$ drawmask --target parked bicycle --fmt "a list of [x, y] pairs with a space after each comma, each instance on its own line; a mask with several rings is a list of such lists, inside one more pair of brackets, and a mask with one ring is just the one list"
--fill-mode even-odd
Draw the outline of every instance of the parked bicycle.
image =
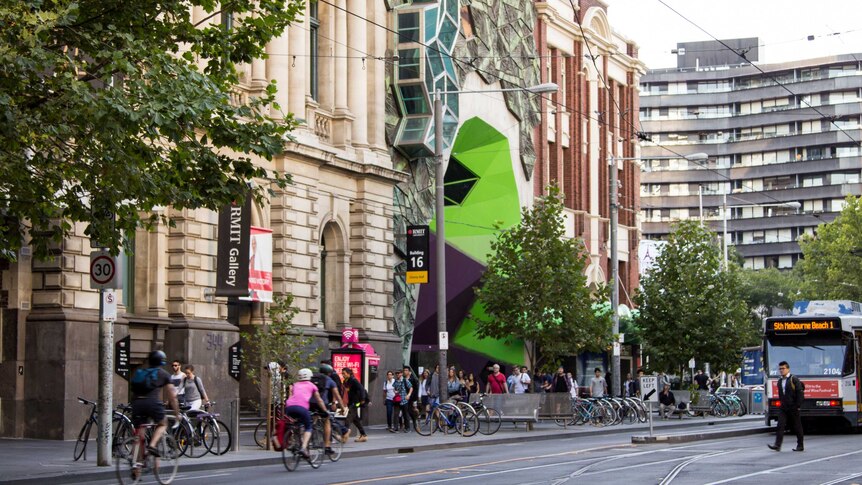
[[[262, 418], [255, 428], [254, 433], [254, 440], [257, 445], [262, 448], [266, 448], [267, 432], [267, 418]], [[284, 410], [283, 406], [273, 406], [270, 414], [271, 432], [274, 433], [276, 424], [282, 419], [284, 418]]]
[[461, 410], [457, 405], [448, 402], [440, 404], [434, 403], [430, 410], [421, 412], [417, 420], [416, 428], [416, 432], [423, 436], [429, 436], [439, 430], [445, 434], [458, 433], [463, 435], [464, 427], [464, 416]]
[[478, 393], [478, 399], [469, 404], [475, 412], [479, 423], [478, 432], [484, 435], [492, 435], [500, 429], [502, 422], [502, 414], [496, 409], [484, 405], [485, 393]]
[[180, 450], [172, 434], [166, 431], [158, 442], [152, 445], [158, 454], [149, 453], [147, 449], [153, 430], [157, 425], [151, 423], [139, 426], [130, 437], [123, 439], [117, 448], [117, 455], [115, 456], [117, 477], [121, 485], [138, 483], [144, 475], [151, 472], [159, 483], [165, 485], [170, 484], [176, 476], [179, 464]]
[[[78, 401], [83, 404], [91, 406], [91, 411], [89, 416], [82, 427], [78, 435], [73, 455], [74, 461], [78, 461], [82, 456], [86, 462], [86, 451], [91, 431], [94, 426], [98, 427], [98, 422], [97, 403], [78, 397]], [[112, 413], [112, 453], [116, 456], [118, 444], [127, 438], [131, 437], [135, 431], [130, 418], [122, 412], [114, 410]], [[120, 409], [124, 409], [124, 405], [120, 405]]]

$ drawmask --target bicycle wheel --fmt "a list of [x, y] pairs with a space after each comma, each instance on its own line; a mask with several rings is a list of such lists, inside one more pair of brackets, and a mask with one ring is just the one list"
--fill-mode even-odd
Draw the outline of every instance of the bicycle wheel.
[[141, 480], [142, 468], [135, 457], [139, 456], [141, 451], [140, 441], [135, 435], [124, 440], [117, 446], [118, 454], [115, 458], [117, 479], [121, 485], [132, 484], [136, 484]]
[[502, 422], [502, 416], [495, 408], [485, 408], [480, 414], [479, 432], [484, 435], [492, 435], [500, 429]]
[[324, 437], [324, 430], [321, 424], [313, 428], [311, 437], [308, 446], [308, 456], [307, 461], [313, 469], [319, 468], [322, 463], [325, 456]]
[[199, 458], [205, 455], [209, 452], [213, 445], [217, 432], [213, 427], [211, 422], [204, 420], [195, 420], [190, 422], [191, 428], [191, 435], [188, 441], [189, 445], [185, 455], [194, 458]]
[[262, 419], [255, 428], [254, 433], [254, 438], [255, 442], [258, 446], [262, 448], [266, 448], [266, 419]]
[[128, 438], [133, 437], [134, 433], [134, 428], [130, 421], [124, 417], [122, 418], [115, 418], [114, 421], [113, 435], [112, 442], [113, 442], [112, 449], [113, 456], [120, 456], [121, 451], [127, 453], [131, 451], [130, 449], [120, 450], [121, 444], [125, 443]]
[[83, 455], [86, 462], [86, 456], [85, 456], [90, 430], [92, 426], [92, 421], [88, 419], [80, 430], [75, 446], [73, 458], [77, 462]]
[[174, 428], [170, 428], [169, 432], [174, 438], [177, 449], [181, 455], [191, 456], [193, 444], [193, 437], [186, 424], [181, 422]]
[[337, 462], [340, 458], [343, 452], [344, 443], [342, 439], [341, 433], [338, 432], [338, 427], [335, 423], [331, 423], [331, 445], [332, 453], [327, 455], [331, 462]]
[[291, 472], [296, 470], [300, 459], [299, 450], [301, 447], [301, 441], [299, 441], [299, 435], [289, 428], [285, 432], [284, 436], [282, 440], [283, 447], [281, 452], [283, 463], [286, 469]]
[[228, 452], [232, 445], [232, 435], [228, 426], [222, 420], [213, 420], [214, 426], [217, 431], [216, 438], [210, 450], [214, 455], [222, 455]]
[[463, 410], [463, 416], [462, 435], [466, 437], [473, 437], [479, 430], [480, 424], [478, 415], [472, 407]]
[[419, 435], [426, 436], [431, 436], [436, 430], [436, 421], [434, 417], [434, 412], [423, 411], [417, 419], [416, 431]]
[[446, 434], [452, 434], [456, 433], [463, 434], [464, 422], [463, 415], [458, 407], [447, 403], [443, 403], [435, 411], [436, 421], [441, 430]]
[[176, 476], [178, 470], [180, 453], [175, 440], [169, 433], [164, 433], [156, 448], [159, 451], [160, 457], [153, 457], [153, 472], [158, 482], [163, 485], [167, 485], [171, 483]]

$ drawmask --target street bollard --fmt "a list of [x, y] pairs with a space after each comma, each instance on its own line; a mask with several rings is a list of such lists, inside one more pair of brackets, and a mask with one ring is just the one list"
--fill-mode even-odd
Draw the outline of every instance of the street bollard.
[[234, 452], [238, 451], [240, 438], [239, 404], [239, 400], [232, 400], [230, 403], [230, 417], [229, 424], [233, 438], [231, 444], [230, 451]]

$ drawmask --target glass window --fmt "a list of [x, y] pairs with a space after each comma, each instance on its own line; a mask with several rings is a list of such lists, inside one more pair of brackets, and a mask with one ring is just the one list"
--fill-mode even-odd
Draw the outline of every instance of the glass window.
[[[420, 42], [420, 21], [419, 12], [407, 12], [398, 14], [398, 42], [403, 43]], [[313, 4], [316, 2], [310, 2]]]
[[420, 75], [420, 51], [417, 47], [413, 49], [399, 49], [398, 54], [398, 76], [400, 81], [419, 79]]
[[399, 86], [402, 100], [406, 114], [426, 114], [430, 113], [428, 102], [423, 86], [418, 84], [416, 85], [405, 85]]
[[416, 143], [424, 140], [428, 125], [430, 124], [430, 118], [426, 117], [413, 117], [406, 120], [402, 133], [401, 140], [402, 143]]
[[852, 359], [845, 359], [845, 355], [849, 353], [852, 357], [852, 349], [849, 345], [841, 341], [840, 337], [827, 339], [799, 338], [767, 338], [767, 354], [768, 368], [767, 372], [770, 377], [779, 377], [778, 363], [784, 361], [788, 362], [792, 374], [799, 376], [835, 376], [848, 374], [852, 372]]
[[308, 9], [309, 17], [309, 50], [310, 54], [309, 61], [309, 84], [310, 94], [313, 99], [318, 100], [319, 94], [319, 59], [318, 55], [319, 47], [319, 30], [320, 24], [318, 16], [318, 6], [317, 2], [310, 2]]

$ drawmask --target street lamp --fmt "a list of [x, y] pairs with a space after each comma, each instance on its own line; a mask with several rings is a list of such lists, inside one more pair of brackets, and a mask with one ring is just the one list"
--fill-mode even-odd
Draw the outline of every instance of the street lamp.
[[[608, 158], [610, 173], [610, 227], [611, 277], [612, 281], [611, 288], [612, 332], [613, 338], [611, 391], [613, 396], [620, 396], [620, 345], [618, 341], [619, 327], [619, 316], [618, 312], [619, 302], [619, 282], [618, 239], [617, 235], [618, 229], [618, 213], [619, 209], [618, 200], [617, 161], [636, 161], [645, 159], [670, 159], [681, 158], [676, 156], [636, 157], [616, 157], [611, 154]], [[708, 159], [708, 154], [699, 152], [680, 157], [690, 161], [699, 161]]]
[[435, 167], [435, 175], [436, 179], [435, 192], [436, 242], [435, 249], [437, 257], [436, 304], [437, 313], [439, 381], [439, 397], [442, 402], [447, 388], [444, 377], [447, 371], [447, 351], [444, 346], [448, 348], [448, 340], [446, 320], [446, 287], [445, 221], [443, 139], [443, 111], [442, 94], [488, 93], [524, 91], [533, 94], [538, 94], [554, 92], [558, 91], [558, 85], [554, 83], [544, 83], [538, 85], [522, 88], [510, 88], [476, 91], [469, 90], [435, 91], [434, 102], [434, 121], [435, 139], [434, 152], [436, 160]]
[[727, 210], [730, 208], [765, 207], [782, 207], [791, 208], [797, 210], [801, 208], [801, 203], [797, 201], [793, 201], [768, 204], [750, 204], [736, 205], [728, 207], [727, 202], [727, 195], [725, 191], [723, 199], [722, 217], [723, 225], [723, 245], [723, 270], [728, 270], [728, 254], [727, 231], [728, 220], [727, 215]]

